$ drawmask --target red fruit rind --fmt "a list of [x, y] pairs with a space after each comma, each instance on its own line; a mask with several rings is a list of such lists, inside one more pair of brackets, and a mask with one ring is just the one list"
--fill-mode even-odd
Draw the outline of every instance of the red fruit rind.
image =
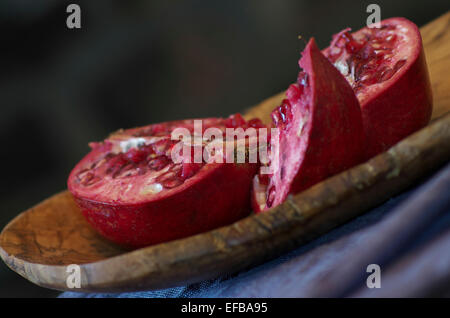
[[[345, 79], [322, 54], [312, 38], [302, 54], [300, 65], [304, 71], [300, 73], [298, 83], [291, 85], [286, 94], [286, 98], [282, 105], [273, 112], [272, 116], [276, 127], [280, 129], [279, 144], [272, 144], [271, 165], [273, 173], [267, 186], [262, 185], [258, 176], [254, 178], [253, 207], [256, 213], [282, 203], [289, 193], [296, 193], [330, 176], [360, 163], [364, 154], [364, 133], [359, 105], [352, 89]], [[278, 151], [278, 161], [273, 154]]]
[[432, 92], [419, 29], [414, 23], [404, 18], [392, 18], [381, 21], [381, 29], [366, 27], [350, 35], [348, 28], [334, 36], [330, 47], [324, 50], [324, 54], [328, 57], [347, 79], [354, 89], [361, 106], [363, 121], [367, 137], [367, 159], [384, 151], [405, 137], [425, 126], [430, 121], [432, 110]]
[[206, 167], [204, 172], [194, 176], [184, 188], [169, 195], [158, 199], [151, 199], [147, 202], [136, 204], [114, 204], [90, 200], [74, 195], [75, 200], [89, 223], [105, 237], [123, 246], [136, 248], [173, 240], [203, 232], [232, 223], [244, 217], [250, 213], [250, 204], [249, 200], [251, 181], [252, 177], [256, 171], [256, 167], [249, 165], [215, 164]]

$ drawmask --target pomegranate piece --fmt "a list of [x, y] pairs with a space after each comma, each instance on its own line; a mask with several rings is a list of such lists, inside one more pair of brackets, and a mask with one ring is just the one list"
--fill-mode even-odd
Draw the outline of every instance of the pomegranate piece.
[[333, 36], [332, 44], [323, 51], [328, 58], [346, 78], [354, 90], [360, 103], [362, 112], [363, 122], [367, 137], [367, 159], [386, 150], [393, 145], [410, 134], [425, 126], [430, 121], [432, 110], [432, 93], [419, 29], [414, 23], [404, 18], [391, 18], [381, 21], [381, 28], [370, 28], [366, 27], [354, 33], [349, 33], [350, 29], [346, 29]]
[[359, 104], [351, 87], [345, 79], [322, 54], [317, 47], [315, 41], [311, 39], [303, 52], [299, 64], [303, 71], [299, 74], [297, 82], [289, 87], [286, 93], [286, 98], [280, 106], [273, 111], [272, 118], [275, 125], [279, 130], [279, 143], [272, 139], [269, 168], [273, 173], [268, 176], [261, 173], [254, 177], [252, 202], [254, 211], [259, 212], [283, 203], [289, 193], [297, 193], [326, 178], [353, 166], [361, 162], [364, 156], [364, 142], [365, 138]]
[[[171, 152], [179, 141], [170, 139], [172, 131], [177, 128], [186, 128], [190, 133], [194, 133], [194, 120], [183, 120], [120, 131], [112, 134], [103, 142], [90, 144], [93, 149], [73, 169], [68, 180], [68, 187], [83, 214], [91, 225], [107, 238], [121, 245], [136, 248], [181, 238], [232, 223], [249, 214], [251, 210], [250, 195], [252, 180], [258, 168], [258, 163], [244, 163], [188, 162], [175, 163], [172, 159]], [[202, 119], [202, 131], [214, 127], [224, 132], [228, 126], [238, 127], [263, 126], [259, 120], [246, 121], [238, 114], [225, 119], [212, 118]], [[208, 142], [203, 140], [200, 147], [204, 149]]]

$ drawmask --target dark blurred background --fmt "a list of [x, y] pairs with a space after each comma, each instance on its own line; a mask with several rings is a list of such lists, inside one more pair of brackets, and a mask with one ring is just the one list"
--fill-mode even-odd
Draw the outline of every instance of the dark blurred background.
[[[333, 34], [348, 26], [356, 30], [364, 25], [367, 17], [366, 8], [372, 1], [267, 0], [151, 1], [121, 1], [1, 0], [0, 5], [0, 92], [1, 102], [0, 135], [2, 176], [0, 184], [0, 229], [19, 213], [58, 191], [65, 189], [67, 176], [74, 165], [88, 151], [87, 142], [102, 139], [110, 132], [118, 129], [183, 118], [223, 116], [239, 111], [283, 90], [296, 79], [299, 54], [305, 44], [297, 35], [307, 39], [313, 35], [321, 48], [326, 47]], [[450, 8], [448, 0], [403, 0], [399, 1], [376, 1], [381, 7], [382, 19], [394, 16], [405, 16], [420, 26], [443, 14]], [[0, 261], [0, 297], [53, 297], [57, 292], [34, 286], [10, 270]], [[66, 24], [66, 6], [75, 2], [81, 6], [81, 29], [67, 29]]]

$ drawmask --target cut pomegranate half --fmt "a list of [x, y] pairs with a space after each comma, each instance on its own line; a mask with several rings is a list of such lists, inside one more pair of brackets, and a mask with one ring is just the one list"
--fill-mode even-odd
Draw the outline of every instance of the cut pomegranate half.
[[260, 173], [254, 179], [252, 204], [256, 213], [278, 205], [284, 201], [289, 193], [296, 193], [328, 177], [360, 163], [364, 155], [364, 142], [365, 138], [359, 104], [351, 87], [345, 79], [322, 54], [317, 47], [315, 41], [311, 39], [303, 52], [299, 64], [303, 71], [299, 74], [297, 83], [290, 86], [282, 105], [273, 111], [272, 118], [275, 125], [279, 130], [279, 142], [272, 138], [269, 169], [273, 173], [269, 176]]
[[349, 33], [350, 29], [346, 29], [333, 36], [332, 44], [323, 51], [328, 58], [346, 78], [354, 90], [361, 105], [363, 121], [368, 140], [367, 145], [367, 157], [369, 158], [387, 149], [410, 134], [425, 126], [430, 121], [432, 110], [432, 93], [419, 29], [414, 23], [404, 18], [391, 18], [381, 21], [381, 28], [372, 28], [366, 27], [354, 33]]
[[[179, 141], [170, 139], [172, 131], [177, 128], [184, 128], [192, 134], [194, 130], [194, 120], [183, 120], [120, 131], [112, 134], [104, 142], [91, 144], [92, 151], [79, 162], [69, 176], [68, 187], [89, 223], [107, 238], [119, 244], [130, 247], [140, 247], [185, 237], [231, 223], [249, 214], [251, 184], [258, 167], [258, 163], [227, 163], [207, 162], [196, 162], [185, 160], [174, 164], [171, 153]], [[223, 134], [227, 128], [265, 127], [259, 120], [246, 121], [238, 114], [226, 119], [212, 118], [202, 120], [202, 133], [208, 128], [216, 128]], [[205, 140], [201, 137], [197, 145], [203, 153], [206, 146], [212, 140]]]

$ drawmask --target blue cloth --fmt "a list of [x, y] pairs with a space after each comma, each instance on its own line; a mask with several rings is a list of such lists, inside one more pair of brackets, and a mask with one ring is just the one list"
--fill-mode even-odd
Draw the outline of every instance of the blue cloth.
[[[445, 277], [450, 277], [450, 225], [450, 163], [443, 168], [418, 184], [415, 187], [389, 200], [378, 207], [342, 226], [278, 258], [246, 271], [186, 286], [153, 291], [113, 294], [87, 294], [71, 292], [62, 293], [59, 297], [116, 297], [123, 298], [136, 297], [140, 298], [181, 297], [269, 297], [354, 296], [358, 297], [375, 296], [425, 296], [436, 290], [442, 291], [442, 282]], [[374, 263], [380, 265], [382, 272], [382, 288], [369, 290], [366, 285], [366, 266]], [[401, 288], [410, 282], [412, 277], [416, 284], [410, 289]], [[429, 270], [433, 272], [439, 271], [434, 280], [427, 277]]]

